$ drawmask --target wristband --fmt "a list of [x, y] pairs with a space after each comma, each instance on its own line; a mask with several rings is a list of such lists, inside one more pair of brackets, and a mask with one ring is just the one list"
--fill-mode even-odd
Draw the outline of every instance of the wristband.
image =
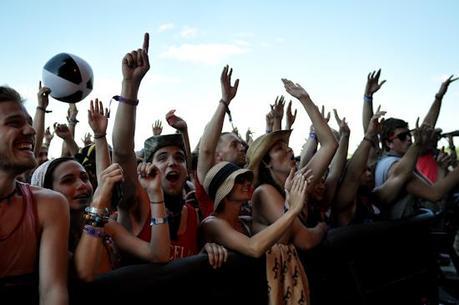
[[106, 136], [106, 133], [102, 133], [104, 134], [94, 134], [94, 139], [98, 139], [103, 138]]
[[151, 226], [153, 225], [168, 224], [168, 218], [166, 217], [152, 217], [151, 220], [150, 224]]
[[128, 105], [137, 106], [139, 102], [139, 100], [138, 99], [134, 100], [135, 99], [130, 99], [117, 95], [115, 96], [114, 96], [111, 98], [121, 103], [130, 104]]
[[317, 136], [315, 132], [311, 132], [309, 135], [309, 137], [315, 140], [317, 140]]
[[364, 136], [363, 140], [368, 141], [374, 148], [375, 144], [374, 141], [371, 139], [365, 136]]
[[39, 106], [37, 106], [36, 109], [39, 110], [40, 110], [46, 113], [50, 113], [53, 111], [49, 110], [46, 110], [46, 108]]
[[164, 200], [160, 201], [150, 201], [151, 204], [159, 204], [164, 203]]
[[367, 102], [372, 102], [373, 101], [373, 97], [371, 96], [364, 95], [364, 101]]

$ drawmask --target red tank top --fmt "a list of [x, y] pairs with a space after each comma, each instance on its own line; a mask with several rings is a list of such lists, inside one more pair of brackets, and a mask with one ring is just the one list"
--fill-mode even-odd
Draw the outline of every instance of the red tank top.
[[22, 196], [24, 205], [24, 209], [18, 225], [10, 232], [5, 235], [0, 237], [0, 278], [8, 276], [12, 276], [28, 274], [35, 272], [38, 260], [39, 226], [36, 203], [29, 185], [23, 183], [17, 182], [17, 189]]
[[[196, 210], [189, 204], [185, 203], [183, 208], [186, 208], [187, 214], [187, 220], [186, 229], [183, 233], [178, 235], [176, 240], [171, 240], [170, 257], [171, 261], [176, 259], [194, 255], [198, 253], [198, 231], [199, 221]], [[149, 212], [149, 215], [141, 231], [137, 236], [139, 238], [145, 241], [149, 242], [151, 238], [151, 228], [149, 224], [149, 220], [151, 217], [151, 212]]]

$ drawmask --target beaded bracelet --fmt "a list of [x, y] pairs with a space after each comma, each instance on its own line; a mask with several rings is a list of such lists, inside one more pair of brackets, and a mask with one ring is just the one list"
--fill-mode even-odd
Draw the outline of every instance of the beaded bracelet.
[[89, 235], [95, 237], [100, 238], [104, 238], [105, 236], [104, 230], [101, 229], [97, 227], [95, 227], [91, 225], [85, 225], [83, 229], [83, 233], [84, 232]]

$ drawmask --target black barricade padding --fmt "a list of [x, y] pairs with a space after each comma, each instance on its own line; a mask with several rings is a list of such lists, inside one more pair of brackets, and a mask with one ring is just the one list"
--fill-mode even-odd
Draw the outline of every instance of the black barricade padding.
[[[300, 255], [309, 279], [312, 305], [345, 304], [436, 304], [438, 295], [436, 278], [438, 269], [430, 238], [430, 227], [433, 215], [420, 215], [407, 220], [394, 221], [344, 227], [331, 230], [323, 243], [314, 249]], [[208, 263], [207, 255], [203, 254], [178, 260], [165, 265], [153, 264], [127, 266], [100, 276], [93, 283], [72, 285], [71, 290], [71, 304], [139, 304], [149, 300], [147, 304], [267, 304], [265, 258], [253, 259], [231, 252], [228, 261], [221, 269], [213, 270]]]

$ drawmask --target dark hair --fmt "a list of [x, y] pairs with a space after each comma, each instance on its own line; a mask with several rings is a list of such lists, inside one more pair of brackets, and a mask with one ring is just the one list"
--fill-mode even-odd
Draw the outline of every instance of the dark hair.
[[0, 86], [0, 102], [11, 101], [22, 104], [23, 103], [23, 99], [22, 98], [18, 92], [12, 88], [7, 86]]
[[46, 171], [43, 186], [43, 188], [51, 189], [52, 191], [53, 179], [53, 173], [57, 167], [58, 166], [63, 163], [67, 161], [75, 161], [77, 162], [74, 158], [70, 157], [60, 157], [62, 158], [58, 158], [51, 161]]
[[271, 159], [268, 152], [263, 158], [262, 162], [258, 165], [258, 174], [257, 179], [255, 182], [255, 188], [262, 184], [268, 184], [272, 186], [285, 198], [285, 192], [283, 188], [277, 183], [275, 181], [271, 173], [267, 167], [266, 166], [271, 160]]
[[395, 129], [402, 128], [408, 128], [408, 123], [400, 119], [393, 118], [389, 118], [383, 122], [382, 131], [380, 135], [380, 140], [382, 144], [383, 149], [387, 151], [389, 151], [389, 147], [386, 145], [386, 141], [390, 139], [390, 137], [394, 135], [394, 133]]

